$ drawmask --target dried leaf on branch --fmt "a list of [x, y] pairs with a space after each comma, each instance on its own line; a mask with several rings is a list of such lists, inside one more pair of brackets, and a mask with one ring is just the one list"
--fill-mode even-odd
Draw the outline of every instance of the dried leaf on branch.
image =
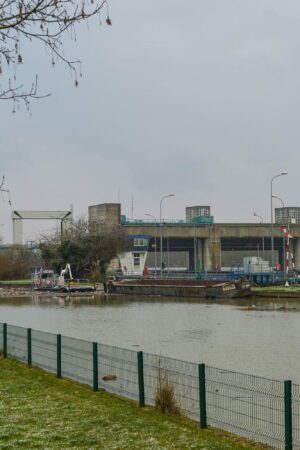
[[70, 68], [76, 81], [81, 74], [80, 60], [70, 60], [64, 55], [63, 46], [64, 40], [68, 37], [74, 39], [76, 28], [83, 21], [88, 22], [94, 17], [100, 16], [103, 8], [107, 15], [106, 21], [107, 25], [112, 25], [108, 8], [108, 0], [21, 0], [17, 1], [11, 0], [0, 0], [0, 100], [11, 100], [18, 103], [22, 100], [29, 108], [30, 99], [48, 96], [49, 94], [37, 94], [37, 74], [30, 89], [25, 89], [22, 83], [17, 82], [16, 65], [26, 62], [20, 45], [26, 40], [31, 43], [37, 42], [47, 49], [54, 67], [56, 61], [61, 61]]

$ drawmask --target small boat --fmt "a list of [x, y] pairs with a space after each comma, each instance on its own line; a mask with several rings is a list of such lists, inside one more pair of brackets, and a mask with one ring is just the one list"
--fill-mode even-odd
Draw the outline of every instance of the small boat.
[[[32, 275], [32, 288], [34, 291], [45, 292], [63, 292], [67, 293], [90, 292], [95, 292], [95, 287], [88, 284], [88, 280], [78, 279], [74, 279], [71, 271], [70, 264], [67, 264], [65, 268], [61, 272], [58, 276], [53, 270], [45, 269], [36, 270]], [[65, 274], [69, 272], [69, 279], [65, 279]]]
[[211, 298], [230, 298], [245, 297], [251, 295], [251, 287], [249, 281], [239, 280], [232, 281], [206, 280], [181, 279], [147, 278], [143, 278], [116, 280], [110, 281], [107, 286], [109, 293], [133, 295], [156, 295], [178, 297]]

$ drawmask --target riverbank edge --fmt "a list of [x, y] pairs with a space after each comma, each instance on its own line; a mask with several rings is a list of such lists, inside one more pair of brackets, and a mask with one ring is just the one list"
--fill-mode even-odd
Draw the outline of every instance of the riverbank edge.
[[[33, 291], [30, 284], [26, 283], [10, 282], [0, 282], [0, 298], [3, 297], [9, 298], [12, 297], [29, 297], [33, 295], [45, 296], [54, 295], [58, 297], [74, 296], [79, 297], [77, 296], [100, 295], [104, 295], [103, 285], [99, 285], [95, 292], [89, 293], [86, 292], [82, 293], [78, 292], [74, 293], [50, 292]], [[296, 292], [292, 292], [293, 287], [275, 287], [277, 288], [259, 287], [251, 287], [251, 295], [254, 296], [277, 299], [283, 298], [300, 299], [300, 289]], [[250, 297], [240, 297], [241, 299]], [[125, 293], [120, 295], [126, 295]]]
[[[111, 421], [112, 428], [126, 415], [126, 420], [120, 426], [128, 426], [130, 431], [130, 427], [136, 425], [140, 427], [143, 421], [143, 432], [147, 432], [147, 425], [154, 440], [158, 440], [167, 431], [161, 429], [169, 426], [188, 438], [199, 441], [199, 446], [194, 448], [221, 449], [227, 448], [248, 450], [252, 448], [266, 450], [270, 447], [232, 434], [216, 428], [209, 427], [205, 429], [200, 429], [199, 424], [183, 416], [168, 416], [164, 415], [152, 407], [139, 408], [137, 402], [116, 395], [102, 390], [95, 392], [88, 386], [65, 378], [57, 379], [55, 375], [38, 368], [29, 367], [19, 361], [9, 358], [4, 359], [0, 351], [0, 365], [1, 369], [0, 382], [5, 388], [4, 393], [12, 398], [20, 389], [23, 397], [20, 401], [19, 408], [19, 419], [22, 423], [22, 428], [26, 434], [24, 423], [28, 420], [30, 424], [30, 434], [34, 436], [37, 430], [32, 426], [35, 410], [30, 403], [36, 394], [36, 399], [41, 398], [41, 394], [45, 387], [51, 389], [47, 396], [47, 403], [60, 399], [55, 409], [57, 420], [62, 420], [60, 404], [65, 400], [83, 397], [93, 406], [93, 415], [90, 417], [86, 415], [83, 402], [79, 400], [81, 407], [77, 409], [77, 413], [82, 415], [82, 422], [91, 420], [91, 425], [94, 429], [95, 424], [94, 415], [96, 407], [103, 412], [103, 407], [109, 409], [105, 424], [105, 430], [108, 425], [107, 421]], [[10, 414], [9, 407], [13, 404], [9, 402], [5, 412], [5, 416], [8, 422], [12, 441], [16, 444], [16, 433], [13, 428], [19, 426], [9, 419]], [[162, 442], [163, 448], [177, 448], [177, 436], [167, 433], [167, 441]], [[72, 424], [72, 412], [68, 424], [68, 428], [77, 427], [76, 418]], [[49, 443], [48, 439], [50, 430], [45, 431], [45, 442]], [[27, 382], [31, 387], [29, 394], [24, 388]], [[30, 417], [26, 417], [26, 407], [30, 408]], [[35, 384], [39, 385], [41, 392], [35, 392]], [[3, 422], [0, 432], [0, 437], [5, 426]], [[64, 394], [67, 389], [68, 397], [64, 398]], [[113, 413], [117, 411], [119, 414], [118, 418]], [[16, 414], [14, 409], [11, 414]], [[50, 448], [62, 448], [60, 446]], [[14, 448], [19, 448], [15, 444]], [[22, 408], [25, 413], [22, 414]], [[6, 435], [6, 444], [8, 444]], [[7, 371], [7, 379], [5, 376]]]
[[294, 289], [290, 287], [288, 288], [283, 287], [281, 288], [279, 287], [275, 289], [264, 287], [252, 287], [251, 289], [253, 297], [254, 296], [273, 298], [279, 298], [277, 299], [284, 298], [288, 298], [299, 299], [300, 302], [300, 290], [299, 290], [295, 292], [289, 291], [286, 289]]
[[33, 291], [31, 284], [12, 283], [4, 282], [0, 282], [0, 297], [9, 297], [7, 298], [16, 297], [30, 297], [33, 295], [45, 296], [54, 295], [57, 297], [76, 296], [76, 297], [81, 296], [102, 295], [104, 292], [103, 285], [99, 285], [95, 291], [91, 292], [65, 292], [43, 291]]

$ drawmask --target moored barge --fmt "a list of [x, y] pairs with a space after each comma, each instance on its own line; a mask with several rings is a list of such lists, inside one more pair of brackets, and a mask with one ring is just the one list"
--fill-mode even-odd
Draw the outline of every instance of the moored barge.
[[154, 295], [177, 297], [188, 297], [213, 299], [218, 298], [230, 298], [245, 297], [251, 295], [251, 287], [249, 281], [239, 280], [233, 281], [205, 280], [183, 279], [143, 278], [137, 278], [135, 279], [127, 279], [110, 281], [107, 286], [109, 293], [132, 295]]

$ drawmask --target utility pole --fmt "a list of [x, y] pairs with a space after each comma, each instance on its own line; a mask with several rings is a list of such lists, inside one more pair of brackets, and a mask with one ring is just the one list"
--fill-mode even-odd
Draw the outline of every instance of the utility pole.
[[[265, 260], [265, 256], [264, 251], [265, 251], [264, 242], [264, 236], [263, 234], [262, 241], [262, 254], [263, 260]], [[255, 212], [254, 211], [254, 216], [259, 217], [261, 220], [261, 224], [265, 223], [264, 222], [263, 217], [258, 214]]]
[[282, 176], [286, 175], [289, 173], [286, 171], [282, 171], [281, 173], [272, 177], [271, 182], [271, 246], [272, 266], [272, 283], [274, 283], [274, 233], [273, 214], [273, 189], [272, 185], [274, 180], [279, 177]]
[[154, 239], [155, 245], [154, 243], [155, 253], [155, 276], [156, 278], [157, 264], [157, 221], [156, 217], [151, 214], [146, 213], [145, 215], [148, 216], [152, 217], [154, 219], [155, 227], [154, 235]]
[[161, 277], [163, 273], [162, 269], [163, 261], [163, 245], [162, 247], [163, 234], [162, 225], [163, 227], [162, 220], [162, 204], [165, 199], [170, 197], [174, 197], [176, 195], [174, 193], [168, 194], [162, 197], [160, 201], [160, 265]]

